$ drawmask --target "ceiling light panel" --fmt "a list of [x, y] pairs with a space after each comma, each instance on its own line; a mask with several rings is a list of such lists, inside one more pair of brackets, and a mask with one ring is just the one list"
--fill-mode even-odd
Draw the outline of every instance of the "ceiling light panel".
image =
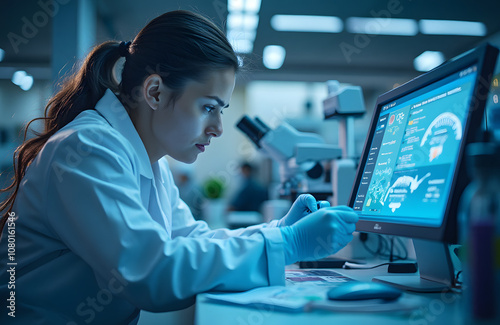
[[390, 18], [377, 18], [355, 17], [351, 17], [346, 20], [346, 28], [348, 32], [353, 33], [361, 34], [384, 35], [410, 36], [414, 36], [418, 34], [418, 25], [416, 21], [412, 19]]
[[271, 19], [271, 26], [277, 31], [307, 32], [340, 33], [343, 29], [343, 23], [340, 18], [333, 16], [322, 16], [300, 15], [274, 15]]
[[236, 53], [245, 54], [251, 53], [253, 50], [253, 41], [252, 41], [248, 39], [228, 39], [231, 44], [233, 48]]
[[227, 28], [230, 29], [256, 30], [258, 25], [259, 20], [259, 16], [255, 14], [251, 14], [238, 12], [239, 13], [229, 13], [227, 20]]
[[429, 71], [443, 63], [445, 60], [445, 58], [442, 52], [436, 51], [426, 51], [424, 52], [414, 59], [414, 68], [418, 71], [425, 72]]
[[230, 12], [239, 11], [243, 11], [244, 7], [244, 0], [228, 0], [228, 11]]
[[228, 0], [228, 11], [231, 12], [239, 12], [244, 11], [248, 13], [258, 13], [260, 10], [261, 4], [261, 0]]
[[420, 31], [422, 34], [441, 35], [453, 35], [476, 36], [485, 36], [487, 33], [487, 28], [483, 23], [479, 22], [464, 21], [444, 20], [420, 20], [419, 23]]
[[11, 81], [22, 89], [26, 91], [28, 91], [32, 86], [34, 81], [33, 77], [25, 72], [26, 71], [19, 70], [14, 73], [12, 77]]
[[255, 39], [256, 35], [256, 31], [235, 30], [229, 30], [227, 34], [228, 41], [229, 40], [248, 40], [253, 42]]
[[263, 53], [263, 63], [266, 68], [271, 69], [278, 69], [283, 65], [286, 54], [285, 48], [281, 46], [277, 45], [269, 45], [264, 48]]
[[248, 13], [258, 13], [260, 10], [261, 4], [261, 0], [246, 0], [244, 6], [244, 10]]

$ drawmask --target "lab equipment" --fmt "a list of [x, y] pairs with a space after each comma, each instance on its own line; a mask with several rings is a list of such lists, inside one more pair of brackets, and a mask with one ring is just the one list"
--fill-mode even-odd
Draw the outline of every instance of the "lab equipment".
[[360, 86], [346, 85], [341, 87], [339, 82], [336, 80], [327, 80], [328, 96], [323, 102], [323, 108], [325, 119], [333, 118], [339, 120], [339, 144], [343, 151], [343, 158], [353, 158], [355, 155], [355, 143], [353, 126], [354, 118], [363, 116], [366, 111], [363, 98], [362, 90]]
[[472, 315], [474, 319], [493, 319], [500, 320], [500, 265], [496, 259], [500, 256], [500, 161], [500, 144], [488, 141], [469, 144], [467, 148], [467, 160], [469, 173], [472, 178], [472, 182], [466, 189], [461, 199], [460, 216], [460, 233], [461, 241], [465, 246], [465, 257], [464, 278], [465, 282], [464, 295], [467, 302], [466, 306], [470, 309], [467, 314]]
[[288, 265], [300, 261], [306, 261], [317, 260], [335, 253], [349, 243], [352, 239], [352, 233], [355, 229], [355, 224], [358, 220], [358, 216], [349, 209], [338, 209], [334, 208], [323, 208], [299, 220], [291, 226], [283, 227], [279, 228], [283, 237], [284, 245], [285, 264]]
[[350, 191], [356, 175], [357, 162], [355, 150], [354, 123], [354, 119], [363, 115], [366, 111], [363, 98], [361, 86], [345, 85], [341, 87], [339, 82], [335, 80], [327, 80], [328, 96], [323, 102], [323, 110], [325, 119], [334, 119], [338, 120], [338, 133], [339, 145], [342, 150], [342, 158], [331, 161], [331, 175], [333, 196], [332, 197], [332, 205], [344, 205], [348, 202]]
[[486, 109], [485, 124], [486, 128], [491, 132], [495, 141], [500, 142], [500, 65], [497, 61], [497, 65], [495, 69], [495, 74], [491, 83], [490, 91], [488, 100], [486, 106], [485, 111]]
[[347, 282], [336, 287], [331, 288], [327, 293], [328, 299], [333, 300], [347, 301], [356, 300], [379, 299], [386, 301], [390, 301], [398, 299], [402, 295], [402, 291], [396, 288], [381, 283], [373, 282], [362, 282], [354, 281], [352, 282]]
[[459, 198], [467, 184], [463, 160], [465, 146], [476, 138], [481, 126], [486, 99], [492, 74], [499, 50], [487, 44], [468, 52], [382, 95], [378, 98], [349, 203], [360, 217], [357, 227], [357, 231], [412, 237], [421, 277], [405, 276], [378, 277], [373, 280], [392, 283], [408, 290], [432, 292], [445, 290], [455, 285], [455, 273], [449, 244], [457, 242], [457, 214]]
[[259, 149], [259, 150], [280, 164], [280, 177], [281, 185], [279, 190], [281, 198], [286, 198], [292, 201], [299, 195], [306, 192], [314, 195], [317, 199], [321, 200], [325, 199], [331, 195], [331, 188], [330, 184], [325, 182], [317, 183], [312, 188], [309, 181], [321, 177], [324, 172], [320, 162], [340, 158], [343, 153], [339, 147], [327, 143], [318, 135], [313, 133], [299, 132], [287, 123], [283, 121], [277, 128], [272, 129], [258, 118], [252, 119], [245, 115], [237, 124], [237, 127], [251, 139]]
[[387, 266], [387, 273], [415, 273], [419, 270], [416, 262], [390, 262], [370, 264], [365, 263], [353, 262], [346, 261], [343, 266], [344, 269], [372, 269], [377, 268], [383, 266]]
[[299, 262], [299, 267], [302, 269], [313, 269], [324, 268], [328, 269], [339, 268], [343, 268], [343, 267], [347, 261], [345, 258], [339, 258], [334, 256], [330, 256], [316, 261], [303, 261]]

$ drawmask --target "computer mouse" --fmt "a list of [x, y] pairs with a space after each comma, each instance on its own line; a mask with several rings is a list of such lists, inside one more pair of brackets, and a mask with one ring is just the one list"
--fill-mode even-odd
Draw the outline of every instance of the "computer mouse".
[[352, 281], [330, 289], [327, 293], [328, 299], [333, 300], [348, 300], [350, 301], [355, 300], [382, 299], [388, 301], [397, 299], [402, 295], [402, 291], [396, 288], [381, 283], [373, 282], [364, 282]]

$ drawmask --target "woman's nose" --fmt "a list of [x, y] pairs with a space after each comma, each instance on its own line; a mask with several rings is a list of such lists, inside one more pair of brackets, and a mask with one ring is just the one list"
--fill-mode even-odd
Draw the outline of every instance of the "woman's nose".
[[205, 132], [213, 137], [219, 137], [221, 136], [223, 132], [223, 127], [222, 125], [221, 114], [219, 113], [215, 114], [214, 114], [213, 118], [211, 118], [208, 126]]

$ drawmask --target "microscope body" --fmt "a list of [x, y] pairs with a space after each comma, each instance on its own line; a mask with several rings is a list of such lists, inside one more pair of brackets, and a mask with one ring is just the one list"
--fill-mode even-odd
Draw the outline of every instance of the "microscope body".
[[347, 205], [350, 193], [355, 179], [358, 164], [355, 153], [354, 119], [363, 115], [366, 111], [364, 103], [362, 91], [360, 86], [348, 86], [340, 87], [340, 82], [333, 80], [327, 82], [329, 95], [323, 102], [323, 108], [325, 119], [337, 119], [339, 124], [338, 131], [339, 145], [342, 149], [342, 157], [332, 161], [331, 171], [332, 187], [333, 194], [332, 199], [332, 205]]
[[324, 176], [324, 171], [321, 162], [340, 158], [342, 154], [342, 150], [337, 146], [328, 144], [319, 136], [313, 133], [307, 133], [298, 131], [286, 122], [282, 122], [276, 129], [271, 129], [257, 118], [253, 120], [245, 116], [237, 125], [258, 146], [260, 151], [275, 161], [279, 163], [280, 173], [280, 184], [279, 193], [281, 198], [290, 199], [292, 202], [299, 194], [306, 193], [316, 194], [317, 199], [325, 199], [331, 195], [331, 185], [324, 182], [315, 182], [314, 180]]

